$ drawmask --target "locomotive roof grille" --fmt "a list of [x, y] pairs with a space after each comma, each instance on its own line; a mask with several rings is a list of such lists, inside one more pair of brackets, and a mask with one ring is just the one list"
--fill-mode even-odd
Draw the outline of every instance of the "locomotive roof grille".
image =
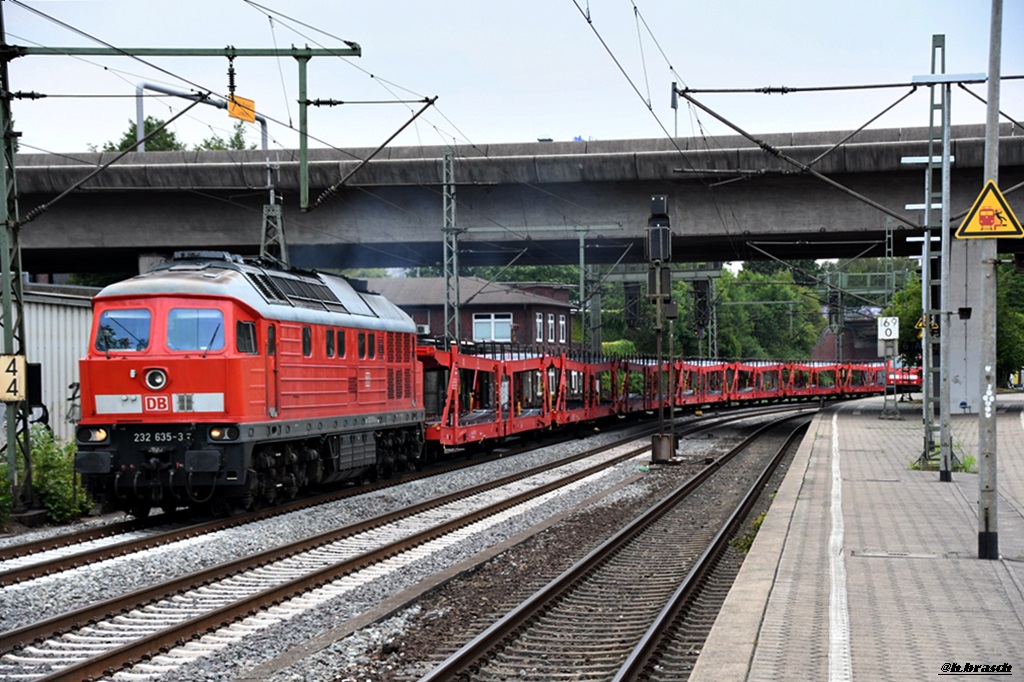
[[301, 279], [296, 279], [270, 274], [270, 279], [284, 294], [291, 303], [305, 307], [320, 308], [340, 312], [348, 312], [332, 291], [325, 284]]
[[285, 295], [268, 276], [262, 273], [246, 272], [247, 277], [261, 295], [270, 302], [287, 303], [287, 298]]
[[345, 313], [350, 312], [327, 285], [319, 282], [267, 273], [245, 272], [246, 276], [261, 295], [270, 303], [331, 311]]

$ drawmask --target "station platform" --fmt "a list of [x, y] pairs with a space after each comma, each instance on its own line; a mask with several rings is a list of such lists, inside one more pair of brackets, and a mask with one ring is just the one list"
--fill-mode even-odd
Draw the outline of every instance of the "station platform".
[[[978, 474], [953, 472], [951, 482], [941, 482], [939, 472], [914, 469], [923, 447], [923, 422], [919, 403], [897, 402], [902, 419], [882, 419], [883, 397], [830, 405], [815, 418], [769, 510], [692, 673], [690, 681], [860, 680], [1024, 679], [1024, 394], [1000, 394], [997, 399], [997, 504], [999, 560], [978, 559]], [[979, 416], [956, 414], [951, 421], [954, 455], [977, 457]]]

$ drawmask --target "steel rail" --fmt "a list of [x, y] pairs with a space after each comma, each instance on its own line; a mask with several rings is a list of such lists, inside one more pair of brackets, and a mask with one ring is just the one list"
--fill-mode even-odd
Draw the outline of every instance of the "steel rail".
[[[498, 459], [498, 455], [461, 463], [443, 465], [381, 481], [289, 501], [274, 506], [228, 518], [221, 518], [200, 522], [147, 537], [130, 540], [72, 554], [52, 560], [5, 571], [0, 568], [0, 587], [57, 573], [65, 570], [202, 535], [231, 528], [336, 501]], [[133, 519], [106, 525], [101, 527], [8, 546], [0, 549], [0, 562], [56, 549], [68, 548], [91, 541], [121, 534], [145, 530], [187, 518], [188, 512], [179, 511], [154, 517]], [[559, 443], [569, 438], [564, 437], [554, 441]]]
[[654, 656], [667, 630], [676, 620], [684, 608], [698, 597], [706, 577], [710, 575], [717, 560], [728, 547], [728, 542], [759, 498], [765, 485], [781, 463], [786, 453], [798, 436], [806, 432], [809, 424], [800, 424], [790, 435], [762, 472], [707, 548], [700, 557], [623, 664], [612, 682], [634, 682], [640, 679]]
[[[223, 626], [263, 610], [269, 604], [277, 604], [335, 580], [345, 575], [452, 532], [460, 528], [598, 472], [650, 449], [648, 444], [570, 475], [430, 528], [399, 541], [340, 562], [328, 568], [287, 582], [198, 617], [189, 619], [171, 627], [40, 678], [40, 682], [76, 681], [110, 674], [118, 669], [183, 643], [195, 636]], [[376, 522], [383, 517], [393, 520], [406, 517], [423, 509], [439, 506], [441, 498], [447, 501], [467, 496], [464, 490], [414, 507], [386, 514], [358, 525], [371, 527], [382, 524]], [[263, 554], [238, 560], [219, 568], [230, 568], [230, 573], [268, 563], [264, 555], [280, 555], [282, 550], [272, 550]], [[281, 559], [312, 548], [311, 541], [303, 541], [301, 550], [291, 545]], [[320, 538], [345, 532], [347, 528], [318, 536], [316, 546], [329, 542]], [[204, 583], [230, 574], [209, 577]], [[493, 484], [485, 484], [482, 488], [491, 488]]]
[[[55, 574], [70, 569], [199, 536], [244, 525], [366, 493], [500, 459], [518, 453], [519, 449], [476, 459], [471, 462], [439, 465], [419, 472], [409, 473], [394, 478], [286, 502], [267, 508], [224, 519], [208, 520], [146, 537], [123, 541], [4, 571], [0, 568], [0, 587]], [[161, 525], [186, 519], [189, 513], [180, 511], [146, 519], [132, 519], [74, 533], [70, 533], [0, 548], [0, 562], [52, 550], [64, 548], [121, 534], [146, 530]], [[550, 440], [545, 440], [545, 445], [567, 441], [572, 436], [561, 436]], [[536, 474], [559, 464], [551, 463], [529, 470]]]
[[514, 609], [421, 678], [418, 682], [438, 682], [442, 680], [467, 679], [472, 678], [472, 669], [488, 656], [489, 652], [496, 648], [549, 605], [565, 594], [583, 579], [632, 541], [697, 489], [709, 478], [764, 432], [782, 422], [802, 416], [798, 414], [782, 418], [758, 428], [739, 444], [679, 486], [672, 492]]

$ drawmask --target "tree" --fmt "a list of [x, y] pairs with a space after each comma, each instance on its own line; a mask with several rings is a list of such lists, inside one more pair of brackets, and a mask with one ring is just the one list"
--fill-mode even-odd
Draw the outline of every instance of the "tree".
[[1024, 294], [1024, 277], [1014, 271], [1013, 267], [1008, 265], [999, 265], [997, 279], [997, 377], [998, 385], [1004, 385], [1010, 374], [1024, 367]]
[[922, 286], [921, 281], [916, 275], [912, 275], [908, 280], [904, 288], [896, 292], [890, 305], [886, 308], [885, 315], [898, 317], [900, 321], [899, 329], [900, 347], [900, 353], [905, 366], [920, 366], [921, 343], [917, 340], [919, 330], [916, 327], [922, 318]]
[[783, 272], [790, 272], [795, 283], [807, 286], [814, 286], [816, 282], [815, 278], [822, 275], [823, 269], [815, 259], [797, 259], [784, 262], [772, 260], [748, 261], [743, 262], [743, 272], [768, 275]]
[[[146, 151], [178, 151], [185, 150], [186, 146], [177, 139], [175, 133], [164, 127], [145, 142]], [[135, 149], [137, 145], [137, 123], [130, 120], [128, 129], [117, 143], [108, 142], [103, 145], [102, 152], [121, 152]], [[144, 133], [148, 134], [166, 123], [161, 120], [147, 115], [144, 121]]]
[[256, 149], [255, 144], [246, 146], [245, 135], [245, 124], [241, 121], [236, 121], [233, 130], [233, 134], [226, 140], [215, 134], [213, 137], [204, 139], [196, 148], [196, 150], [218, 151]]
[[719, 355], [725, 357], [784, 360], [806, 359], [810, 356], [824, 322], [814, 291], [795, 282], [792, 273], [785, 269], [766, 274], [751, 272], [745, 269], [734, 275], [726, 269], [717, 284], [718, 337]]

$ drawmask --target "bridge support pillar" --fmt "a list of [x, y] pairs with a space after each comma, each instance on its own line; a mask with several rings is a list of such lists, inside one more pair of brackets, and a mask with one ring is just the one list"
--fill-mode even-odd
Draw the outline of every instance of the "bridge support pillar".
[[156, 253], [145, 253], [138, 256], [138, 270], [139, 274], [145, 273], [149, 271], [155, 266], [169, 259], [164, 255]]

